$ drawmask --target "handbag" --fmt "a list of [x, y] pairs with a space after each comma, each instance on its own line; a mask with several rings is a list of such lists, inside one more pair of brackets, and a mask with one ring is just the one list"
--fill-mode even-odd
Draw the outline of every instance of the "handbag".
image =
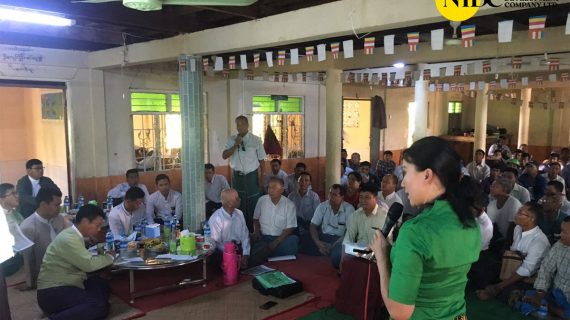
[[524, 260], [525, 256], [521, 252], [517, 251], [506, 250], [503, 255], [501, 269], [499, 277], [501, 281], [511, 278], [515, 274], [517, 269], [521, 266]]

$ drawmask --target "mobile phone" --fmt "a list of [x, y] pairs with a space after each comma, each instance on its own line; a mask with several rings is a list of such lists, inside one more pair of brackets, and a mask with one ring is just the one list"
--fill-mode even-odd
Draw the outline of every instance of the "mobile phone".
[[269, 301], [265, 303], [260, 306], [260, 309], [267, 310], [271, 308], [277, 304], [277, 302], [273, 301]]

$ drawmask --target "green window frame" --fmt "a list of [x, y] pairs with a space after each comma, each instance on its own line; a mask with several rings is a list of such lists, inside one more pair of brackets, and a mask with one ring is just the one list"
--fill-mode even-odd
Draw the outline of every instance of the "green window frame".
[[458, 114], [462, 113], [462, 108], [463, 102], [459, 101], [452, 101], [448, 102], [448, 114]]

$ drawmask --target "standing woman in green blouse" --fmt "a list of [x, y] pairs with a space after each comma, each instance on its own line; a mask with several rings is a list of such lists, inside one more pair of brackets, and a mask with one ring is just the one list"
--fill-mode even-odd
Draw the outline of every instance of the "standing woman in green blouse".
[[461, 179], [460, 162], [458, 155], [447, 141], [436, 137], [427, 137], [417, 141], [408, 149], [404, 151], [403, 167], [406, 173], [402, 184], [413, 206], [423, 207], [423, 211], [416, 217], [404, 224], [391, 251], [388, 243], [381, 233], [377, 231], [371, 246], [375, 254], [380, 275], [380, 284], [383, 300], [392, 319], [397, 320], [405, 319], [454, 320], [466, 319], [464, 292], [467, 281], [467, 274], [473, 262], [477, 261], [480, 249], [480, 232], [474, 213], [478, 209], [472, 179], [468, 178]]

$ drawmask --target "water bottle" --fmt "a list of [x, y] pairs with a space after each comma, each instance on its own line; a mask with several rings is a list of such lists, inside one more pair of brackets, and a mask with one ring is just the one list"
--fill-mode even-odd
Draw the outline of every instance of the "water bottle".
[[114, 240], [114, 236], [111, 230], [109, 230], [106, 234], [106, 250], [109, 251], [115, 251]]
[[141, 224], [138, 223], [134, 225], [134, 230], [136, 233], [136, 241], [140, 241], [141, 239], [141, 235], [142, 237], [141, 232]]
[[124, 256], [126, 254], [128, 246], [127, 239], [126, 235], [122, 235], [121, 237], [120, 246], [120, 254]]
[[141, 239], [145, 239], [146, 237], [146, 229], [147, 223], [146, 219], [143, 219], [141, 223]]
[[171, 232], [170, 220], [165, 220], [167, 219], [163, 220], [164, 224], [163, 225], [163, 236], [164, 242], [168, 242], [170, 240]]
[[204, 234], [204, 242], [210, 244], [211, 244], [211, 232], [210, 227], [208, 222], [206, 221], [204, 224], [203, 230]]
[[540, 319], [544, 319], [544, 320], [548, 319], [548, 304], [544, 298], [541, 302], [541, 304], [537, 312], [537, 318]]
[[68, 213], [70, 209], [70, 200], [68, 196], [65, 196], [64, 201], [64, 205], [63, 203], [64, 209], [64, 213]]
[[83, 196], [84, 195], [80, 195], [78, 202], [78, 208], [76, 209], [79, 209], [85, 205], [85, 200]]
[[170, 227], [171, 233], [169, 244], [169, 250], [171, 254], [176, 254], [177, 252], [177, 247], [176, 228], [176, 219], [173, 218], [171, 221]]

